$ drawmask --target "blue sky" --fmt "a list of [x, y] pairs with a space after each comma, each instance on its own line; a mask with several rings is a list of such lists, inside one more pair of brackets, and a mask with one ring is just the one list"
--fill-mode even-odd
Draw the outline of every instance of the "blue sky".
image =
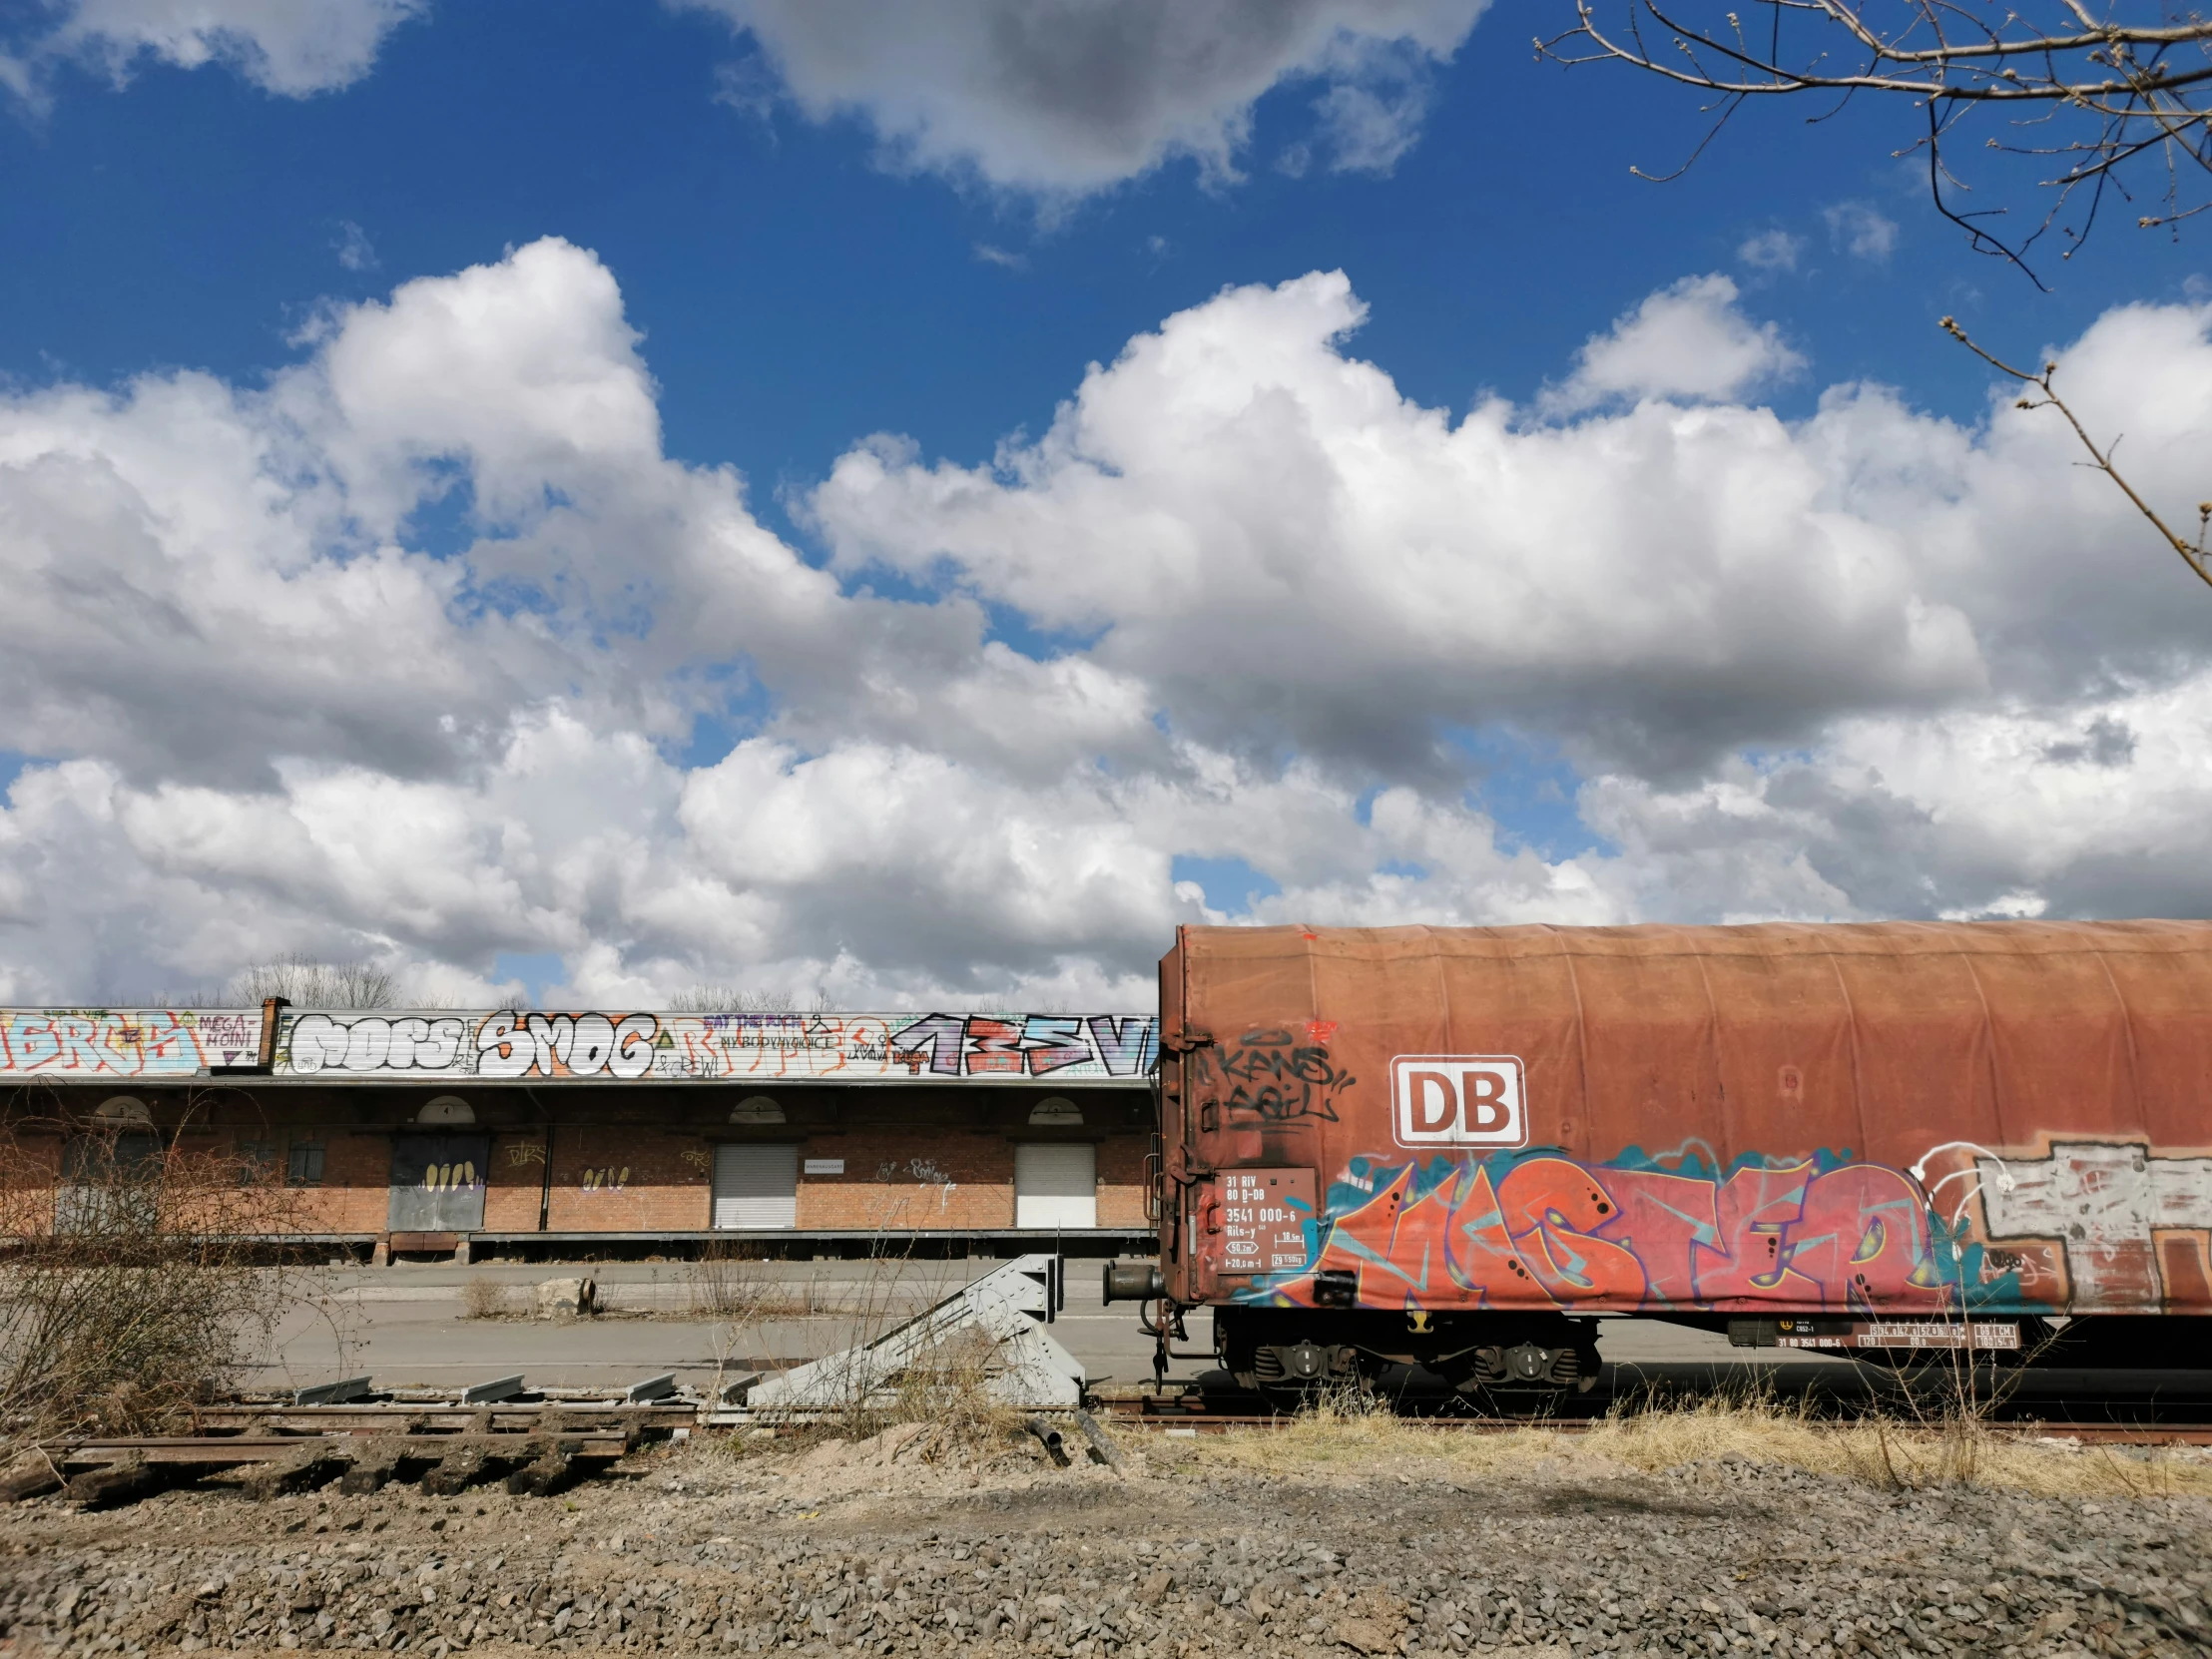
[[[185, 918], [97, 965], [30, 921], [0, 935], [0, 983], [54, 995], [93, 976], [208, 978], [276, 949], [373, 956], [456, 992], [508, 982], [610, 994], [709, 978], [913, 990], [1136, 985], [1175, 916], [1503, 919], [1943, 912], [2201, 902], [2165, 851], [2083, 825], [2063, 846], [2001, 858], [1999, 827], [1935, 845], [1959, 744], [1995, 769], [2106, 716], [2148, 733], [2200, 660], [2153, 546], [2085, 611], [2061, 581], [2030, 605], [2002, 573], [2008, 506], [1977, 505], [1986, 467], [2029, 450], [1981, 431], [1990, 378], [1934, 325], [1950, 311], [2001, 350], [2068, 344], [2132, 304], [2201, 339], [2204, 248], [2111, 222], [2039, 291], [1936, 220], [1903, 145], [1911, 113], [1867, 103], [1815, 128], [1792, 106], [1747, 113], [1679, 183], [1646, 184], [1702, 135], [1689, 97], [1627, 72], [1532, 63], [1527, 41], [1565, 9], [1495, 5], [1453, 46], [1452, 5], [1405, 2], [1362, 70], [1294, 65], [1258, 90], [1229, 171], [1183, 153], [1074, 190], [1005, 182], [1022, 112], [987, 114], [1000, 149], [937, 163], [882, 137], [902, 88], [826, 115], [806, 76], [842, 73], [781, 5], [364, 0], [347, 67], [286, 71], [282, 44], [86, 33], [68, 0], [0, 35], [21, 89], [0, 111], [0, 379], [16, 425], [0, 471], [42, 454], [111, 453], [109, 436], [56, 437], [55, 397], [204, 375], [246, 402], [306, 383], [407, 283], [454, 281], [552, 238], [577, 252], [556, 275], [584, 316], [605, 274], [659, 422], [658, 477], [743, 476], [746, 508], [796, 571], [827, 567], [851, 610], [823, 637], [904, 641], [848, 687], [742, 635], [625, 658], [624, 629], [672, 640], [684, 581], [640, 561], [628, 612], [605, 606], [631, 519], [557, 520], [592, 489], [549, 467], [527, 512], [472, 517], [485, 442], [375, 428], [416, 491], [388, 526], [397, 547], [526, 587], [558, 645], [488, 635], [460, 597], [426, 601], [453, 638], [385, 620], [466, 692], [416, 736], [354, 710], [293, 731], [281, 673], [246, 690], [194, 665], [148, 697], [206, 696], [200, 722], [252, 729], [220, 757], [189, 757], [158, 709], [72, 717], [69, 670], [26, 669], [7, 693], [19, 844], [81, 764], [127, 793], [201, 788], [304, 822], [300, 778], [365, 767], [363, 788], [473, 790], [451, 833], [511, 877], [535, 808], [486, 805], [519, 734], [568, 717], [597, 744], [639, 739], [673, 770], [633, 859], [693, 859], [703, 793], [755, 744], [783, 745], [756, 785], [772, 794], [861, 751], [974, 784], [973, 824], [1000, 822], [990, 791], [1078, 790], [1085, 847], [1003, 853], [1044, 891], [1113, 890], [1069, 930], [1057, 899], [1031, 897], [1021, 926], [927, 945], [929, 890], [886, 838], [850, 867], [755, 890], [726, 863], [692, 871], [734, 909], [710, 936], [646, 916], [583, 851], [565, 877], [598, 897], [485, 910], [364, 878], [341, 905], [148, 848], [133, 904]], [[1143, 490], [1143, 417], [1102, 416], [1076, 474], [1048, 434], [1086, 373], [1183, 312], [1265, 358], [1323, 296], [1279, 286], [1340, 270], [1366, 311], [1335, 346], [1302, 323], [1301, 362], [1371, 362], [1413, 416], [1511, 400], [1495, 464], [1509, 471], [1559, 443], [1639, 445], [1638, 401], [1740, 426], [1717, 443], [1753, 492], [1798, 465], [1828, 471], [1750, 565], [1683, 570], [1733, 598], [1613, 639], [1571, 618], [1669, 555], [1628, 544], [1690, 515], [1715, 486], [1690, 470], [1583, 523], [1495, 524], [1456, 552], [1472, 595], [1513, 593], [1512, 615], [1422, 647], [1470, 678], [1430, 704], [1400, 684], [1407, 660], [1331, 598], [1422, 539], [1378, 498], [1359, 532], [1314, 549], [1251, 498]], [[1256, 624], [1231, 621], [1217, 567], [1191, 576], [1202, 614], [1099, 594], [1070, 537], [1105, 522], [1139, 540], [1171, 519], [1200, 547], [1249, 538], [1268, 599]], [[0, 557], [161, 604], [159, 585], [90, 528], [32, 532], [0, 502]], [[1346, 83], [1406, 96], [1389, 165], [1336, 172], [1317, 98]], [[354, 440], [260, 410], [240, 430], [311, 434], [309, 459], [262, 463], [271, 489], [345, 473], [354, 525], [369, 522]], [[2131, 529], [2038, 458], [2052, 561]], [[1698, 326], [1728, 331], [1754, 365], [1711, 386], [1633, 366]], [[299, 506], [297, 545], [249, 578], [265, 599], [307, 568], [336, 577], [360, 546]], [[1310, 656], [1339, 624], [1354, 642], [1339, 668], [1284, 676], [1221, 632], [1265, 627]], [[1837, 550], [1832, 582], [1799, 586], [1788, 549], [1843, 513], [1881, 554]], [[2196, 409], [2175, 392], [2135, 440], [2147, 463], [2203, 450]], [[1060, 680], [950, 693], [998, 640]], [[1072, 724], [1050, 756], [997, 735], [1048, 706]], [[128, 650], [129, 628], [61, 597], [89, 652]], [[1511, 479], [1464, 458], [1467, 515], [1501, 512]], [[1556, 592], [1545, 537], [1612, 549]], [[832, 896], [856, 883], [918, 891], [907, 918]], [[175, 512], [145, 510], [172, 575], [188, 560]], [[1574, 375], [1585, 342], [1610, 338], [1632, 366]], [[928, 494], [940, 460], [968, 481], [962, 517]], [[308, 673], [314, 648], [281, 627], [261, 648]], [[23, 892], [46, 892], [62, 865], [45, 853], [17, 868]], [[942, 0], [940, 11], [1028, 11], [1021, 0]], [[1898, 395], [1820, 416], [1867, 380]], [[1731, 866], [1755, 818], [1758, 869]], [[1134, 726], [1085, 723], [1122, 697]], [[862, 467], [872, 433], [906, 445]], [[1136, 559], [1132, 587], [1175, 585]]]
[[[1282, 173], [1282, 154], [1310, 132], [1314, 81], [1290, 81], [1259, 100], [1242, 182], [1208, 188], [1179, 160], [1054, 216], [1023, 195], [886, 170], [864, 120], [808, 121], [788, 106], [754, 115], [717, 101], [718, 72], [760, 57], [720, 16], [602, 0], [481, 0], [440, 6], [393, 31], [359, 82], [300, 100], [274, 96], [235, 74], [140, 60], [123, 89], [91, 64], [59, 69], [49, 111], [0, 124], [8, 262], [0, 270], [0, 364], [22, 383], [66, 375], [104, 384], [157, 364], [191, 365], [246, 381], [294, 357], [288, 336], [326, 300], [376, 296], [405, 276], [449, 272], [548, 234], [594, 249], [621, 277], [632, 322], [646, 334], [673, 454], [742, 468], [761, 490], [813, 481], [856, 434], [890, 429], [972, 462], [1011, 429], [1042, 427], [1084, 363], [1222, 287], [1342, 267], [1374, 309], [1358, 345], [1421, 402], [1459, 409], [1484, 388], [1524, 401], [1615, 314], [1664, 281], [1712, 270], [1757, 277], [1750, 308], [1781, 321], [1817, 369], [1781, 401], [1799, 407], [1833, 381], [1874, 377], [1947, 412], [1971, 413], [1986, 379], [1932, 327], [1952, 309], [1999, 341], [2065, 339], [2115, 300], [2174, 300], [2205, 266], [2199, 249], [2112, 223], [2044, 293], [1978, 255], [1930, 212], [1918, 168], [1892, 161], [1908, 112], [1871, 106], [1814, 129], [1790, 106], [1744, 115], [1681, 182], [1654, 186], [1628, 174], [1677, 162], [1703, 130], [1689, 97], [1627, 72], [1534, 63], [1525, 40], [1548, 19], [1539, 7], [1493, 8], [1435, 78], [1417, 145], [1385, 176]], [[1853, 203], [1896, 223], [1895, 252], [1871, 261], [1835, 247], [1823, 210]], [[1737, 249], [1776, 229], [1806, 240], [1798, 273], [1747, 274]], [[358, 229], [374, 264], [344, 269], [349, 226]]]

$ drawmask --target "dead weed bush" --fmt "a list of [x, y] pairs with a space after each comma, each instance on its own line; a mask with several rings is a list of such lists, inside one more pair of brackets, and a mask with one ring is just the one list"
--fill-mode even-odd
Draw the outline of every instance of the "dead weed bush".
[[473, 1320], [491, 1320], [503, 1317], [511, 1311], [511, 1300], [508, 1287], [487, 1276], [474, 1276], [464, 1283], [462, 1296], [464, 1317]]
[[691, 1313], [696, 1317], [754, 1323], [768, 1318], [810, 1318], [822, 1311], [817, 1289], [811, 1281], [795, 1284], [776, 1276], [762, 1247], [736, 1242], [710, 1243], [688, 1267], [686, 1276]]
[[271, 1242], [304, 1233], [302, 1193], [285, 1185], [280, 1172], [243, 1160], [188, 1112], [181, 1126], [98, 1120], [65, 1101], [44, 1098], [0, 1116], [0, 1442], [80, 1430], [129, 1433], [159, 1426], [230, 1382], [302, 1298], [312, 1299], [311, 1269], [270, 1265]]
[[[775, 1424], [775, 1445], [785, 1450], [820, 1446], [827, 1441], [872, 1442], [911, 1425], [925, 1430], [917, 1437], [898, 1436], [912, 1460], [965, 1466], [1000, 1455], [1021, 1438], [1023, 1414], [1000, 1401], [992, 1388], [1001, 1361], [996, 1345], [983, 1331], [969, 1328], [953, 1331], [887, 1377], [865, 1361], [854, 1364], [849, 1382], [826, 1407], [795, 1414], [789, 1422]], [[886, 1337], [942, 1297], [896, 1236], [878, 1235], [883, 1240], [856, 1281], [838, 1296], [833, 1313], [837, 1328], [824, 1346], [831, 1352], [860, 1351]], [[738, 1451], [765, 1443], [739, 1435], [730, 1443]]]

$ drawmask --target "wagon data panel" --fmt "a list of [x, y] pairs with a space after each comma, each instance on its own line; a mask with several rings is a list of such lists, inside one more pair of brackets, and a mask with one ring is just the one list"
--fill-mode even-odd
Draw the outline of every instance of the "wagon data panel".
[[1219, 1272], [1230, 1274], [1266, 1274], [1302, 1271], [1308, 1264], [1308, 1228], [1316, 1212], [1316, 1173], [1305, 1168], [1251, 1168], [1220, 1172], [1208, 1237]]

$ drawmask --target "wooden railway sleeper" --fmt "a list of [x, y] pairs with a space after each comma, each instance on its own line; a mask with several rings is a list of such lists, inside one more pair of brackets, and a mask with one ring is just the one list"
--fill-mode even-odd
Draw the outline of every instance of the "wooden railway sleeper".
[[377, 1492], [395, 1476], [401, 1462], [411, 1451], [410, 1441], [402, 1434], [379, 1434], [370, 1436], [355, 1451], [350, 1465], [340, 1477], [338, 1490], [345, 1495], [370, 1495]]
[[128, 1504], [194, 1474], [191, 1466], [154, 1462], [136, 1452], [71, 1477], [63, 1488], [66, 1500], [90, 1508]]
[[511, 1495], [547, 1496], [567, 1485], [574, 1471], [574, 1454], [578, 1443], [545, 1436], [529, 1436], [527, 1449], [532, 1459], [508, 1475], [505, 1485]]
[[350, 1460], [350, 1448], [342, 1441], [331, 1437], [317, 1436], [303, 1442], [298, 1448], [278, 1458], [254, 1466], [245, 1481], [246, 1492], [255, 1501], [265, 1501], [278, 1495], [306, 1489], [321, 1484], [337, 1465]]

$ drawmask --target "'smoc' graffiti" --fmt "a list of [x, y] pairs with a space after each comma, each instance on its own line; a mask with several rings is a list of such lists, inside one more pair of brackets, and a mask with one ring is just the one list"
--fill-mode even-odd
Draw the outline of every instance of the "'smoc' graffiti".
[[221, 1066], [252, 1065], [258, 1056], [262, 1018], [257, 1010], [37, 1010], [0, 1012], [0, 1074], [51, 1076], [60, 1079], [191, 1077]]
[[656, 1040], [661, 1035], [660, 1022], [651, 1014], [639, 1013], [617, 1016], [596, 1013], [547, 1015], [511, 1013], [496, 1014], [484, 1021], [476, 1036], [479, 1075], [498, 1077], [606, 1077], [625, 1080], [642, 1078], [652, 1072]]
[[1150, 1072], [1158, 1057], [1158, 1020], [1152, 1015], [898, 1014], [657, 1014], [646, 1011], [549, 1013], [505, 1010], [494, 1013], [430, 1012], [408, 1015], [303, 1013], [286, 1016], [279, 1033], [276, 1070], [291, 1075], [442, 1076], [583, 1080], [884, 1078], [925, 1080], [1135, 1078]]

